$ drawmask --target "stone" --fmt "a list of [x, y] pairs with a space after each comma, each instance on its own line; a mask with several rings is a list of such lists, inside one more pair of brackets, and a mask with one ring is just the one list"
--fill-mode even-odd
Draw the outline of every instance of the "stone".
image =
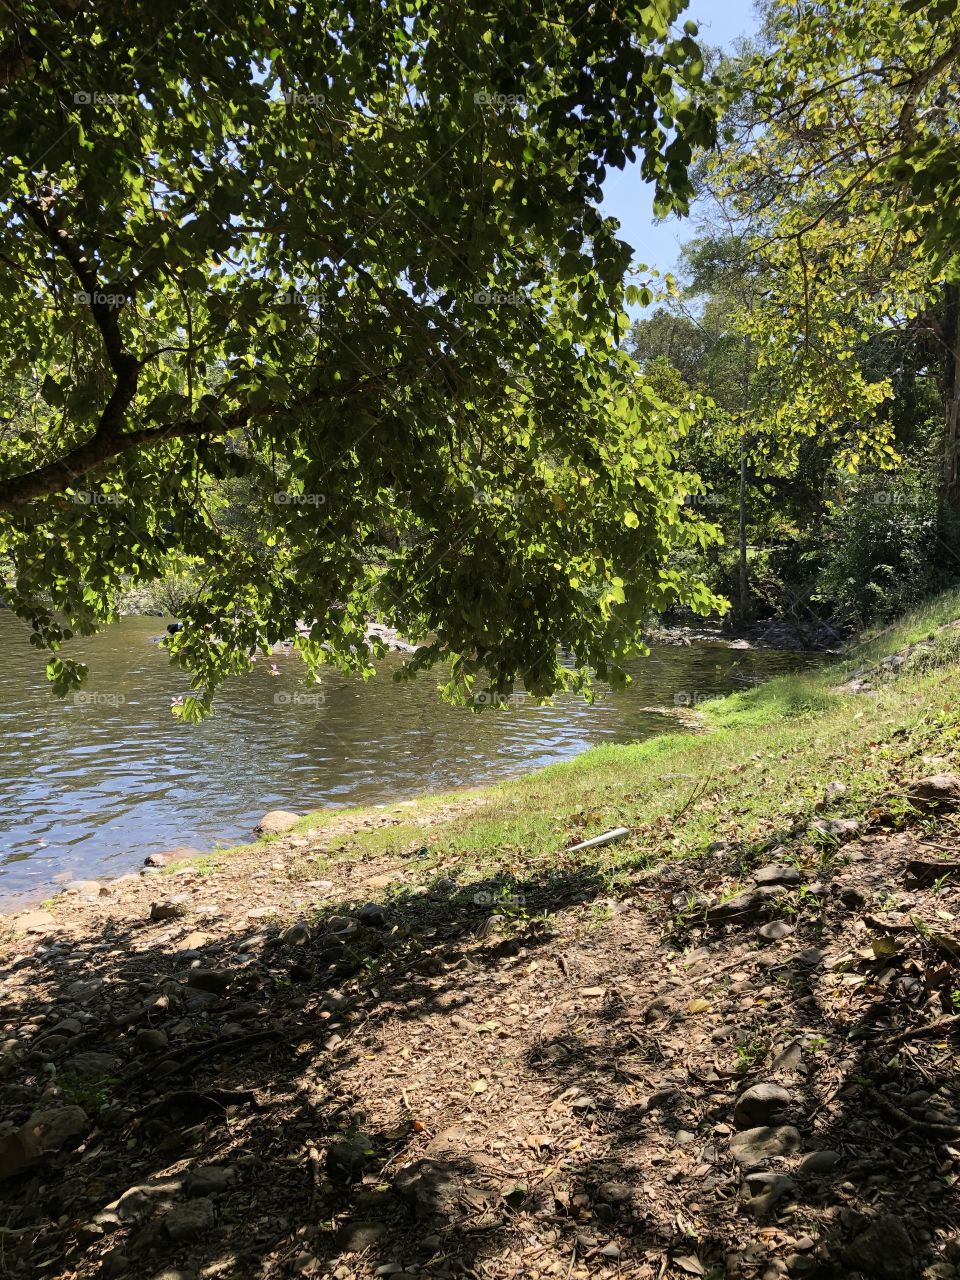
[[747, 1212], [758, 1221], [766, 1218], [772, 1214], [783, 1201], [793, 1196], [797, 1189], [794, 1180], [788, 1176], [767, 1172], [763, 1172], [747, 1179], [752, 1194], [745, 1206]]
[[101, 994], [104, 984], [102, 979], [98, 978], [91, 979], [79, 979], [69, 984], [66, 989], [65, 994], [68, 999], [82, 1005], [88, 1004]]
[[388, 920], [386, 907], [373, 902], [368, 902], [359, 911], [357, 917], [358, 923], [369, 928], [383, 929], [387, 927]]
[[154, 922], [160, 922], [179, 918], [185, 913], [182, 904], [171, 901], [156, 901], [151, 904], [149, 919]]
[[168, 1047], [168, 1038], [165, 1032], [159, 1029], [143, 1028], [138, 1031], [135, 1040], [136, 1047], [140, 1052], [149, 1053], [160, 1052]]
[[16, 1133], [0, 1138], [0, 1180], [12, 1177], [22, 1169], [43, 1161], [59, 1152], [71, 1139], [84, 1137], [90, 1130], [92, 1122], [80, 1106], [45, 1107], [36, 1111]]
[[773, 1158], [791, 1155], [799, 1150], [801, 1144], [800, 1133], [792, 1126], [760, 1126], [739, 1132], [730, 1140], [730, 1153], [737, 1162], [746, 1169], [758, 1167]]
[[790, 886], [799, 884], [801, 878], [798, 869], [794, 866], [782, 864], [769, 864], [753, 872], [753, 879], [757, 885], [781, 885]]
[[66, 1060], [63, 1067], [64, 1071], [85, 1079], [94, 1079], [116, 1075], [121, 1067], [121, 1059], [114, 1055], [91, 1050], [75, 1054]]
[[822, 811], [831, 807], [848, 794], [846, 785], [838, 780], [832, 780], [827, 786], [818, 804], [817, 808]]
[[730, 847], [728, 841], [724, 840], [716, 840], [708, 844], [706, 850], [707, 854], [714, 854], [724, 852]]
[[234, 975], [232, 970], [223, 968], [196, 968], [188, 971], [186, 981], [188, 986], [197, 990], [217, 995], [224, 994]]
[[850, 840], [857, 836], [862, 828], [858, 819], [838, 819], [824, 820], [820, 819], [811, 824], [811, 829], [822, 836], [840, 843]]
[[191, 846], [178, 846], [168, 850], [148, 853], [144, 859], [144, 867], [158, 869], [180, 860], [195, 858], [202, 856], [202, 852]]
[[765, 907], [768, 899], [759, 889], [740, 893], [734, 897], [718, 903], [709, 909], [707, 914], [709, 920], [730, 920], [749, 917]]
[[121, 1221], [127, 1223], [137, 1221], [158, 1207], [169, 1207], [173, 1199], [182, 1189], [182, 1182], [174, 1177], [156, 1182], [136, 1185], [129, 1188], [107, 1209], [114, 1210]]
[[799, 1174], [804, 1177], [820, 1177], [830, 1172], [842, 1161], [841, 1153], [828, 1149], [810, 1152], [802, 1160], [799, 1167]]
[[355, 923], [351, 917], [339, 915], [333, 915], [327, 919], [326, 926], [327, 930], [332, 933], [345, 933], [354, 930], [356, 927]]
[[51, 932], [56, 926], [55, 919], [50, 912], [43, 910], [36, 910], [16, 916], [12, 921], [12, 927], [19, 932], [33, 934], [43, 934]]
[[884, 1214], [879, 1216], [854, 1238], [843, 1252], [843, 1260], [850, 1267], [878, 1280], [906, 1280], [917, 1275], [917, 1255], [903, 1222], [897, 1215]]
[[209, 1165], [199, 1167], [189, 1172], [184, 1179], [184, 1188], [187, 1196], [203, 1196], [219, 1194], [227, 1190], [236, 1180], [236, 1171], [231, 1165]]
[[737, 1100], [734, 1110], [734, 1123], [740, 1130], [766, 1125], [779, 1118], [790, 1105], [791, 1097], [787, 1090], [776, 1084], [769, 1082], [761, 1082], [747, 1089]]
[[774, 920], [760, 927], [758, 931], [758, 937], [765, 942], [778, 941], [789, 936], [795, 931], [795, 927], [786, 921], [782, 920]]
[[396, 1190], [408, 1200], [417, 1211], [424, 1214], [435, 1214], [450, 1217], [459, 1209], [460, 1191], [457, 1179], [448, 1165], [427, 1159], [420, 1159], [401, 1172], [395, 1182]]
[[290, 925], [280, 936], [281, 945], [301, 947], [305, 945], [310, 941], [311, 933], [309, 926], [304, 921], [299, 921]]
[[265, 814], [260, 820], [255, 829], [256, 833], [260, 835], [280, 835], [289, 831], [301, 820], [301, 815], [286, 810], [272, 810]]
[[185, 1243], [202, 1237], [213, 1228], [215, 1221], [215, 1211], [213, 1203], [209, 1198], [198, 1198], [183, 1205], [179, 1205], [171, 1209], [165, 1214], [162, 1224], [164, 1231], [173, 1243]]
[[73, 880], [64, 885], [63, 893], [90, 899], [109, 895], [109, 889], [95, 880]]
[[597, 1195], [600, 1200], [609, 1204], [618, 1205], [628, 1202], [633, 1196], [633, 1187], [629, 1183], [614, 1181], [601, 1183], [597, 1191]]
[[960, 807], [960, 775], [953, 773], [943, 773], [921, 779], [911, 784], [907, 790], [907, 797], [916, 808], [946, 810]]
[[348, 1223], [343, 1227], [337, 1238], [337, 1245], [340, 1250], [346, 1252], [358, 1252], [375, 1247], [389, 1234], [389, 1228], [385, 1223], [376, 1221], [370, 1222]]

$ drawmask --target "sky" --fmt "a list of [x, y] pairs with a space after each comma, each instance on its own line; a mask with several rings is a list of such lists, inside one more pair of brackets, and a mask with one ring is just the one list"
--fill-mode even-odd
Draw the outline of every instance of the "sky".
[[[652, 188], [641, 179], [638, 164], [620, 171], [611, 170], [604, 185], [603, 212], [617, 218], [621, 225], [620, 236], [633, 246], [635, 262], [666, 271], [676, 267], [680, 243], [694, 234], [694, 218], [672, 219], [656, 224], [652, 214]], [[738, 36], [754, 34], [757, 26], [753, 0], [692, 0], [681, 20], [694, 19], [700, 26], [699, 38], [702, 43], [730, 48]]]

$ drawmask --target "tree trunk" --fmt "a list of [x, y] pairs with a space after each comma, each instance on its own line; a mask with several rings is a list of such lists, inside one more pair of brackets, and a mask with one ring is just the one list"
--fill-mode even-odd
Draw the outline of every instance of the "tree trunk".
[[943, 451], [943, 470], [940, 494], [941, 515], [956, 520], [960, 515], [960, 285], [952, 283], [944, 286], [945, 312], [944, 318], [945, 370], [944, 386], [946, 403]]
[[740, 463], [738, 509], [738, 551], [739, 555], [738, 576], [738, 608], [741, 621], [746, 618], [749, 607], [749, 582], [747, 552], [747, 499], [749, 442], [747, 432], [747, 416], [750, 410], [750, 369], [751, 347], [750, 341], [747, 337], [744, 342], [743, 358], [742, 395], [743, 424], [740, 437]]

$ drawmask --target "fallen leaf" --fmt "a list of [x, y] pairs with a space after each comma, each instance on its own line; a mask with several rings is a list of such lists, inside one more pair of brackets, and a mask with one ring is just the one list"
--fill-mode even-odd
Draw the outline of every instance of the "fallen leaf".
[[706, 1274], [702, 1265], [696, 1257], [692, 1255], [685, 1255], [673, 1259], [674, 1264], [690, 1275], [699, 1276], [703, 1276]]
[[708, 1011], [711, 1007], [711, 1002], [703, 998], [697, 998], [690, 1001], [687, 1006], [688, 1013], [695, 1014]]

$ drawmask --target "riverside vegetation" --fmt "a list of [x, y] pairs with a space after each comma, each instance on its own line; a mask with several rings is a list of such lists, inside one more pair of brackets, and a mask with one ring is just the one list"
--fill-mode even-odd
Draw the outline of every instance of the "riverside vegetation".
[[[950, 593], [858, 646], [840, 661], [701, 706], [703, 733], [599, 749], [514, 782], [373, 809], [313, 814], [255, 845], [172, 861], [108, 885], [84, 886], [13, 922], [5, 940], [2, 1183], [5, 1194], [4, 1265], [18, 1275], [26, 1258], [73, 1276], [459, 1276], [954, 1277], [960, 1259], [960, 1103], [953, 1061], [960, 1016], [960, 595]], [[577, 851], [573, 846], [616, 825], [628, 828], [622, 841]]]

